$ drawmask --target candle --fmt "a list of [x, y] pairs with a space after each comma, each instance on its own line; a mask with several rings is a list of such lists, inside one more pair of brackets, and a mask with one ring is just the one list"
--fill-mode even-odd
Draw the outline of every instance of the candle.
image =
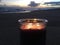
[[20, 27], [19, 27], [21, 32], [20, 33], [20, 37], [21, 41], [20, 39], [20, 45], [45, 45], [46, 33], [46, 22], [49, 22], [47, 20], [43, 19], [21, 19], [17, 21], [21, 22], [20, 23]]

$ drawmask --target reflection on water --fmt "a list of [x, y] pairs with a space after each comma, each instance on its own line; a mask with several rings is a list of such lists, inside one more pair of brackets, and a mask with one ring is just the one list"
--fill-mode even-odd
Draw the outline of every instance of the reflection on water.
[[20, 11], [18, 12], [1, 12], [4, 13], [28, 13], [32, 11]]

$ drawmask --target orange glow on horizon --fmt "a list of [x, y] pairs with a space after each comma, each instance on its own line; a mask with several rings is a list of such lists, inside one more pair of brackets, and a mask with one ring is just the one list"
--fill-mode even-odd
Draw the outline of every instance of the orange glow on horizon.
[[[19, 2], [6, 2], [5, 4], [9, 6], [10, 4], [10, 6], [12, 5], [16, 6], [15, 5], [17, 6], [24, 7], [30, 7], [28, 6], [29, 2], [28, 5], [25, 1], [25, 3]], [[43, 8], [48, 6], [41, 4], [35, 8], [39, 8], [43, 7]]]

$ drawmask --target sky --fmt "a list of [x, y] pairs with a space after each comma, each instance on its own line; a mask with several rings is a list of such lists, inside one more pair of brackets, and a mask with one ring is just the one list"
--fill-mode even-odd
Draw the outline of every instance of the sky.
[[56, 1], [60, 1], [60, 0], [2, 0], [2, 4], [13, 5], [15, 5], [26, 6], [32, 1], [36, 1], [34, 2], [39, 3], [49, 2]]

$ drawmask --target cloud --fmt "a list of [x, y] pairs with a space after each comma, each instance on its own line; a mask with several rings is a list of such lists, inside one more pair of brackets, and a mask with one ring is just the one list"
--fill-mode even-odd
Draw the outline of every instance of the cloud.
[[0, 1], [1, 3], [1, 0]]
[[40, 3], [36, 3], [33, 1], [31, 1], [29, 5], [28, 3], [28, 6], [35, 7], [39, 5], [40, 5]]

